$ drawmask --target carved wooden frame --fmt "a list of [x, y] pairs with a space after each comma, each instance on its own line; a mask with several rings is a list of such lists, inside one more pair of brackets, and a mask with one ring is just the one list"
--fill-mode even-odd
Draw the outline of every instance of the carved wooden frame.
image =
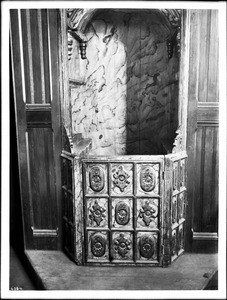
[[[68, 36], [68, 60], [71, 56], [72, 44], [72, 37], [79, 41], [79, 45], [82, 59], [86, 59], [86, 55], [87, 39], [84, 33], [88, 24], [94, 15], [99, 9], [95, 9], [82, 8], [78, 9], [67, 9], [67, 14]], [[180, 52], [180, 39], [181, 9], [159, 9], [158, 11], [163, 15], [166, 20], [170, 25], [173, 28], [174, 32], [167, 42], [168, 54], [170, 59], [173, 55], [173, 50], [176, 46], [176, 51], [179, 56]]]

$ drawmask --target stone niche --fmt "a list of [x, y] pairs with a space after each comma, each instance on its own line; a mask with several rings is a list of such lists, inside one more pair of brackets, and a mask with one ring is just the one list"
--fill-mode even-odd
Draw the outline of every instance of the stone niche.
[[68, 21], [68, 80], [69, 94], [67, 108], [68, 120], [65, 124], [65, 145], [62, 155], [63, 222], [64, 250], [79, 264], [123, 264], [161, 266], [167, 266], [184, 251], [184, 227], [186, 211], [186, 155], [181, 123], [179, 119], [181, 106], [179, 102], [179, 84], [181, 11], [175, 10], [68, 9], [67, 13]]

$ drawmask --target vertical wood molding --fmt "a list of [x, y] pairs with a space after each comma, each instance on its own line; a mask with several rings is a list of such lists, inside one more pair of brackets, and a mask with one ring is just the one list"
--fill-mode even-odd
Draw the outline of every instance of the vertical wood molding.
[[23, 39], [22, 35], [21, 20], [21, 12], [22, 11], [18, 10], [18, 21], [19, 33], [20, 49], [20, 56], [21, 68], [22, 84], [23, 97], [23, 101], [26, 102], [26, 98], [25, 85], [25, 78], [24, 74], [25, 74], [24, 70], [24, 66], [23, 51], [23, 45], [22, 41]]
[[46, 102], [45, 87], [44, 67], [44, 63], [43, 52], [44, 51], [43, 46], [42, 26], [41, 11], [39, 8], [37, 12], [38, 16], [38, 29], [39, 39], [40, 57], [41, 75], [41, 82], [42, 94], [41, 92], [42, 98], [42, 103], [44, 103]]
[[28, 9], [26, 9], [26, 13], [27, 29], [27, 34], [28, 48], [28, 52], [29, 68], [29, 72], [31, 95], [31, 103], [33, 104], [35, 103], [34, 98], [34, 81], [33, 76], [32, 59], [32, 51], [31, 38], [31, 34], [30, 17], [30, 13]]
[[182, 145], [183, 149], [186, 149], [187, 129], [187, 123], [188, 99], [189, 95], [188, 93], [189, 73], [189, 57], [190, 35], [190, 14], [188, 10], [183, 10], [183, 12], [181, 20], [182, 24], [181, 25], [181, 50], [180, 63], [179, 90], [179, 96], [178, 121], [182, 131]]
[[188, 103], [187, 110], [188, 108], [187, 129], [187, 142], [188, 166], [187, 170], [188, 184], [188, 213], [187, 218], [186, 245], [186, 249], [189, 250], [191, 246], [192, 238], [193, 217], [194, 199], [194, 182], [195, 162], [196, 152], [195, 153], [196, 138], [197, 109], [198, 87], [198, 75], [199, 57], [198, 53], [199, 43], [198, 44], [199, 38], [198, 26], [199, 24], [199, 17], [196, 10], [189, 10], [188, 12], [190, 20], [189, 29], [188, 27], [189, 35], [189, 43], [188, 47], [189, 51], [189, 65], [188, 88]]
[[71, 136], [72, 132], [71, 108], [71, 99], [70, 94], [69, 79], [68, 62], [67, 33], [67, 21], [66, 10], [61, 8], [60, 13], [60, 25], [61, 29], [60, 42], [60, 50], [59, 48], [60, 54], [60, 67], [61, 73], [60, 71], [61, 81], [61, 102], [62, 120], [62, 124], [64, 124], [66, 130], [68, 135]]
[[[49, 14], [49, 10], [47, 10], [47, 24], [48, 40], [48, 51], [49, 65], [50, 69], [52, 64], [51, 61], [51, 46], [50, 31], [50, 27]], [[50, 70], [49, 74], [50, 86], [49, 84], [50, 92], [50, 102], [54, 101], [53, 100], [53, 96], [52, 83], [52, 73]]]

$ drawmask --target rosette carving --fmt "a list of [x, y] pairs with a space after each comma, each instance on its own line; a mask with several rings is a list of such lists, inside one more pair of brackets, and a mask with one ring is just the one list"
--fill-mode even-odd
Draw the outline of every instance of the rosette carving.
[[103, 256], [105, 254], [106, 248], [106, 240], [103, 235], [99, 234], [94, 234], [96, 235], [91, 236], [91, 251], [94, 256], [99, 257]]
[[178, 219], [180, 219], [184, 217], [184, 195], [182, 192], [180, 195], [179, 193], [178, 200]]
[[122, 257], [124, 258], [126, 254], [127, 254], [130, 249], [131, 251], [131, 241], [125, 238], [123, 234], [120, 234], [120, 236], [114, 240], [114, 246], [115, 244], [114, 248], [117, 253]]
[[96, 192], [100, 192], [104, 187], [104, 172], [100, 167], [96, 166], [95, 166], [91, 168], [89, 172], [89, 181], [91, 189]]
[[141, 170], [140, 177], [140, 185], [142, 189], [146, 192], [148, 192], [152, 191], [155, 187], [156, 182], [156, 178], [154, 173], [151, 167], [150, 166], [146, 166]]
[[184, 234], [183, 227], [179, 229], [178, 235], [179, 245], [179, 249], [183, 249], [184, 247]]
[[152, 258], [155, 252], [156, 243], [154, 238], [150, 236], [146, 235], [145, 235], [140, 238], [140, 253], [144, 258], [148, 258], [148, 259]]
[[172, 203], [172, 223], [178, 222], [177, 221], [177, 202], [175, 197], [174, 196]]
[[177, 255], [176, 251], [177, 245], [177, 241], [176, 232], [173, 232], [172, 235], [170, 243], [171, 247], [171, 254], [173, 257], [176, 253]]
[[154, 215], [156, 211], [155, 210], [152, 206], [149, 205], [149, 201], [146, 201], [145, 203], [140, 210], [139, 215], [140, 218], [142, 218], [146, 226], [149, 226], [151, 221], [156, 217]]
[[90, 209], [90, 213], [89, 218], [94, 221], [95, 221], [98, 226], [99, 226], [103, 219], [106, 215], [104, 213], [106, 210], [98, 204], [97, 199], [92, 207], [92, 209]]
[[116, 222], [120, 225], [124, 225], [128, 224], [128, 223], [130, 219], [130, 209], [128, 205], [122, 201], [118, 203], [117, 204], [115, 207], [115, 218]]
[[113, 179], [113, 184], [120, 189], [121, 192], [123, 192], [130, 182], [128, 179], [130, 176], [124, 171], [122, 166], [119, 166], [117, 171], [113, 174], [114, 180]]

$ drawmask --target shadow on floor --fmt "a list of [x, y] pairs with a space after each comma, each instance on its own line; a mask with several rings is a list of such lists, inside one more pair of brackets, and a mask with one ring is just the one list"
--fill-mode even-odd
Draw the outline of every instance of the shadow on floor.
[[218, 270], [213, 276], [212, 278], [204, 289], [205, 290], [218, 290]]
[[36, 287], [30, 276], [29, 277], [28, 272], [22, 262], [22, 260], [12, 247], [10, 247], [10, 284], [9, 289], [14, 290], [36, 290]]

